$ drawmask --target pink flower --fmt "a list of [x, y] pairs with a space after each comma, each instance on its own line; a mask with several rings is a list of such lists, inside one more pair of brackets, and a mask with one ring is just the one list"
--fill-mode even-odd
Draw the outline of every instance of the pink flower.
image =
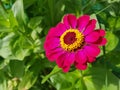
[[90, 21], [90, 16], [86, 15], [80, 16], [82, 17], [77, 18], [73, 15], [72, 14], [68, 14], [63, 17], [63, 23], [58, 23], [56, 27], [52, 27], [49, 31], [46, 37], [45, 44], [44, 42], [44, 47], [46, 54], [47, 58], [51, 61], [55, 61], [59, 67], [63, 69], [64, 72], [68, 72], [70, 68], [70, 66], [74, 64], [77, 69], [81, 70], [85, 70], [87, 67], [87, 63], [91, 63], [95, 61], [96, 58], [100, 52], [99, 46], [105, 45], [107, 41], [104, 37], [105, 35], [105, 30], [101, 29], [95, 30], [96, 25], [96, 21], [95, 19], [91, 19]]

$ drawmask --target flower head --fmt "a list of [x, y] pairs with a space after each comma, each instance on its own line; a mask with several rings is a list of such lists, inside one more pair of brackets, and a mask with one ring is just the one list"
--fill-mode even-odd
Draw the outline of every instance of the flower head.
[[56, 26], [51, 28], [48, 33], [46, 37], [45, 44], [44, 42], [44, 47], [46, 54], [47, 58], [51, 61], [56, 61], [57, 65], [61, 68], [62, 68], [64, 72], [68, 72], [70, 68], [70, 66], [74, 64], [77, 69], [84, 70], [87, 68], [87, 63], [91, 63], [95, 61], [96, 58], [100, 52], [99, 46], [105, 45], [107, 41], [106, 40], [104, 37], [105, 35], [105, 30], [101, 29], [95, 30], [96, 25], [96, 21], [95, 19], [91, 19], [90, 21], [90, 16], [88, 15], [84, 15], [78, 18], [71, 14], [68, 14], [63, 17], [63, 22], [58, 23]]

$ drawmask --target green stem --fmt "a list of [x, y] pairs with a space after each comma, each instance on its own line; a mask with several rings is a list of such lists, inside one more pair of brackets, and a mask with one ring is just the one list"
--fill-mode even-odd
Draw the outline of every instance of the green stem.
[[96, 15], [99, 14], [110, 7], [112, 5], [108, 5], [108, 6], [97, 12]]
[[54, 6], [54, 2], [56, 1], [52, 0], [48, 0], [48, 4], [50, 11], [50, 16], [52, 25], [54, 25], [54, 11], [55, 13]]
[[82, 9], [84, 11], [85, 8], [88, 7], [91, 2], [91, 0], [88, 0], [87, 2]]
[[118, 86], [118, 90], [120, 90], [120, 80], [119, 78]]
[[[105, 83], [106, 89], [107, 90], [108, 83], [108, 79], [107, 70], [108, 72], [107, 62], [105, 61], [104, 64], [106, 70], [105, 74], [106, 73], [105, 79]], [[104, 45], [103, 47], [103, 51], [104, 59], [105, 60], [106, 50]]]
[[81, 70], [80, 71], [80, 78], [83, 77], [83, 74]]
[[103, 52], [104, 58], [106, 53], [105, 50], [105, 46], [103, 46]]

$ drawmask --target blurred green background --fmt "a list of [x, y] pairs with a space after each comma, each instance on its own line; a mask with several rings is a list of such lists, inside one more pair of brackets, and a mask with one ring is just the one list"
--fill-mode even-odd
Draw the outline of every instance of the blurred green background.
[[[0, 0], [0, 90], [120, 90], [120, 46], [120, 0]], [[78, 17], [84, 14], [91, 15], [91, 19], [92, 18], [98, 19], [97, 28], [101, 28], [106, 30], [106, 37], [108, 41], [107, 45], [101, 48], [101, 54], [97, 58], [96, 62], [89, 66], [87, 70], [80, 72], [82, 71], [76, 70], [73, 66], [69, 73], [64, 73], [57, 67], [55, 63], [49, 62], [45, 56], [45, 53], [43, 47], [45, 37], [49, 29], [54, 26], [59, 22], [60, 22], [63, 16], [69, 13], [75, 14]]]

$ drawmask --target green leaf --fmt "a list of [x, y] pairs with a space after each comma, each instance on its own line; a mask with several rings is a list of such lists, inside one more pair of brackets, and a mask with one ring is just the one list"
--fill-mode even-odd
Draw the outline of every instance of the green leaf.
[[[110, 51], [107, 55], [106, 53], [106, 58], [109, 63], [111, 64], [110, 66], [113, 70], [116, 66], [119, 67], [120, 67], [120, 56], [118, 55], [120, 52], [120, 50], [115, 50], [111, 52]], [[112, 66], [111, 67], [111, 65], [112, 65]]]
[[7, 64], [7, 60], [4, 60], [4, 59], [0, 57], [0, 70], [1, 70], [5, 68]]
[[27, 71], [23, 78], [22, 79], [22, 80], [19, 85], [18, 88], [18, 90], [27, 90], [31, 88], [36, 81], [38, 76], [32, 72], [28, 71]]
[[92, 67], [88, 69], [88, 71], [83, 72], [84, 77], [85, 75], [84, 80], [85, 84], [87, 88], [87, 90], [117, 90], [118, 88], [119, 83], [119, 79], [113, 74], [112, 74], [111, 70], [110, 72], [108, 68], [107, 70], [107, 67], [102, 64], [99, 63], [97, 64]]
[[[111, 48], [111, 51], [106, 54], [107, 61], [109, 61], [109, 63], [112, 63], [110, 64], [114, 66], [114, 67], [112, 67], [113, 70], [116, 65], [117, 66], [120, 67], [120, 54], [119, 56], [120, 50], [120, 40], [119, 42], [120, 38], [120, 31], [117, 31], [115, 34], [110, 37], [108, 37], [112, 39], [108, 41], [108, 46], [106, 48], [108, 52], [108, 48], [110, 50]], [[102, 57], [101, 56], [101, 58], [102, 58]]]
[[10, 23], [9, 20], [0, 19], [0, 27], [4, 27], [9, 28], [10, 27]]
[[16, 60], [11, 60], [9, 64], [10, 66], [10, 70], [13, 77], [21, 78], [23, 76], [24, 72], [24, 67], [25, 69], [24, 62]]
[[12, 53], [10, 47], [10, 42], [14, 36], [14, 33], [10, 33], [10, 34], [6, 36], [2, 39], [0, 39], [0, 56], [2, 56], [4, 58], [8, 58], [11, 54]]
[[43, 84], [44, 83], [53, 75], [61, 71], [60, 67], [59, 69], [58, 66], [55, 66], [53, 70], [52, 69], [51, 73], [44, 77], [43, 78], [41, 83]]
[[8, 15], [2, 7], [0, 4], [0, 28], [2, 26], [6, 27], [10, 27], [9, 18], [8, 20]]
[[76, 89], [81, 90], [117, 90], [118, 88], [119, 83], [119, 79], [114, 75], [105, 67], [101, 64], [97, 63], [98, 64], [94, 64], [91, 68], [90, 66], [87, 70], [83, 71], [76, 70], [72, 72], [64, 73], [60, 72], [55, 74], [50, 77], [51, 82], [54, 87], [58, 90], [78, 90]]
[[117, 17], [116, 28], [118, 30], [120, 30], [120, 16], [118, 19]]
[[13, 12], [15, 17], [16, 17], [17, 20], [20, 25], [26, 24], [26, 16], [24, 11], [23, 0], [16, 0], [12, 7]]
[[107, 31], [106, 36], [107, 40], [106, 51], [107, 53], [115, 49], [118, 44], [119, 40], [117, 36], [111, 32], [109, 31]]
[[[64, 73], [60, 72], [55, 74], [50, 77], [51, 82], [56, 89], [59, 90], [74, 90], [75, 89], [74, 86], [78, 87], [77, 86], [76, 84], [75, 86], [75, 83], [80, 76], [78, 75], [80, 75], [79, 71], [75, 70], [77, 71], [70, 72], [68, 73]], [[80, 86], [80, 85], [79, 84], [79, 86]]]
[[15, 17], [14, 16], [13, 12], [11, 11], [10, 10], [9, 17], [10, 27], [13, 28], [16, 26], [18, 26], [18, 23]]
[[40, 39], [37, 39], [35, 42], [36, 47], [34, 49], [35, 54], [36, 52], [41, 53], [39, 52], [44, 52], [44, 46], [43, 48], [44, 44], [43, 46], [45, 39], [45, 37], [44, 37]]
[[[15, 47], [14, 51], [12, 52], [13, 55], [11, 57], [9, 57], [10, 59], [24, 60], [25, 57], [29, 55], [29, 49], [22, 49], [22, 48], [19, 48], [17, 51]], [[15, 50], [16, 50], [16, 51]]]
[[29, 7], [37, 1], [38, 0], [28, 0], [30, 1], [26, 0], [22, 0], [24, 1], [24, 5], [25, 9]]
[[24, 58], [30, 54], [31, 45], [30, 45], [24, 36], [20, 36], [16, 35], [12, 40], [10, 43], [10, 44], [12, 55], [10, 58], [12, 59], [23, 60], [24, 60]]
[[7, 13], [3, 8], [1, 4], [0, 5], [0, 13], [1, 11], [0, 16], [0, 20], [2, 18], [6, 20], [8, 19], [8, 14]]
[[0, 32], [12, 32], [14, 30], [12, 28], [2, 27], [1, 25], [0, 30]]
[[117, 17], [109, 17], [107, 21], [109, 25], [109, 28], [110, 30], [115, 32], [116, 31], [120, 30], [120, 23], [119, 25], [120, 20], [120, 16], [115, 16]]
[[0, 90], [8, 90], [7, 85], [7, 78], [6, 78], [4, 73], [1, 71], [0, 72]]
[[41, 23], [42, 17], [38, 16], [37, 17], [31, 18], [28, 24], [28, 26], [29, 28], [34, 29]]
[[[116, 40], [118, 40], [117, 43], [117, 45], [115, 45], [115, 48], [109, 52], [106, 53], [105, 56], [106, 57], [101, 57], [99, 58], [100, 60], [99, 61], [103, 62], [103, 60], [105, 59], [103, 58], [107, 59], [104, 61], [105, 62], [109, 65], [108, 66], [117, 77], [120, 78], [120, 54], [119, 56], [120, 50], [120, 46], [119, 48], [120, 44], [120, 41], [119, 43], [120, 37], [119, 33], [120, 35], [120, 31], [118, 31], [113, 35], [116, 35], [114, 36], [118, 38], [114, 40], [115, 41], [109, 41], [112, 43], [109, 45], [114, 45], [116, 42]], [[112, 44], [113, 42], [114, 44]], [[112, 37], [111, 36], [111, 38], [112, 38]], [[114, 37], [113, 36], [113, 38], [114, 38]], [[112, 47], [113, 46], [111, 46], [111, 47]]]

